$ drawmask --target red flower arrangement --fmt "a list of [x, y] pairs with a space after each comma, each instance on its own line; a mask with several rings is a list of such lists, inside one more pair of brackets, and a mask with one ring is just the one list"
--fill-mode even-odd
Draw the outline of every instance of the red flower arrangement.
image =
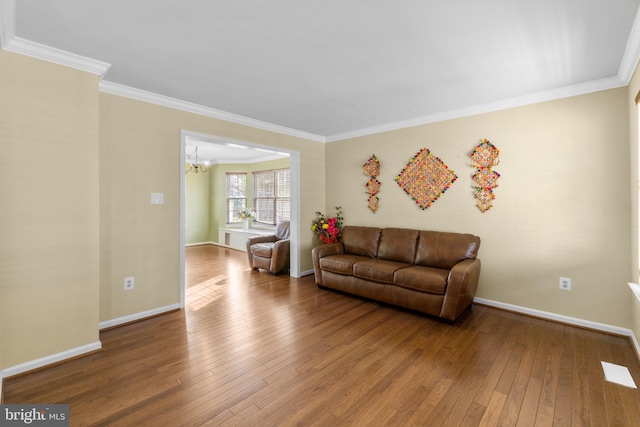
[[316, 212], [316, 217], [312, 223], [311, 229], [318, 237], [322, 243], [327, 244], [339, 242], [343, 222], [342, 211], [341, 207], [336, 207], [337, 212], [335, 217], [326, 218], [325, 215], [320, 212]]

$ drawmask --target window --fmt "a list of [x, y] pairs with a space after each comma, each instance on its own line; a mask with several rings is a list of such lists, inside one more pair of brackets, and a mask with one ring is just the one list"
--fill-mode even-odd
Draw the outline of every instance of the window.
[[227, 191], [227, 223], [232, 223], [241, 222], [240, 213], [243, 210], [247, 208], [247, 178], [246, 173], [226, 173], [227, 181], [226, 185]]
[[290, 220], [290, 169], [279, 169], [277, 170], [254, 172], [253, 176], [254, 180], [254, 204], [256, 213], [256, 217], [255, 221], [262, 223], [276, 225], [280, 220]]

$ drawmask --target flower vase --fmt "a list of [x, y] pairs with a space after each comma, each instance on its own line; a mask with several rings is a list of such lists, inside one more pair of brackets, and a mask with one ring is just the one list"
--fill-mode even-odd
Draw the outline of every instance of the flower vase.
[[251, 219], [247, 218], [243, 220], [243, 230], [245, 230], [245, 231], [249, 229], [251, 225]]

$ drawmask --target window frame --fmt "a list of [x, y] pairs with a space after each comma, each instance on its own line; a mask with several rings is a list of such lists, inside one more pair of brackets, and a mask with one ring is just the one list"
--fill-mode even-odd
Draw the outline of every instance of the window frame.
[[[248, 197], [247, 196], [247, 172], [226, 172], [226, 222], [228, 224], [237, 224], [242, 222], [242, 220], [239, 216], [239, 212], [247, 208]], [[230, 176], [244, 176], [244, 197], [230, 197]], [[244, 201], [234, 208], [231, 205], [232, 201]]]
[[[254, 222], [257, 223], [272, 226], [283, 220], [290, 220], [291, 188], [291, 172], [290, 168], [279, 168], [277, 169], [272, 169], [256, 171], [252, 172], [253, 178], [253, 204], [256, 215]], [[261, 175], [270, 175], [272, 176], [273, 188], [273, 196], [258, 196], [257, 181], [257, 177]], [[288, 197], [278, 196], [279, 192], [277, 174], [281, 172], [286, 172], [288, 175]], [[258, 202], [267, 200], [271, 200], [272, 211], [270, 212], [273, 222], [261, 220], [261, 211], [259, 211], [259, 206], [263, 204]], [[288, 216], [283, 215], [279, 216], [278, 213], [278, 208], [282, 202], [286, 202], [288, 207]]]

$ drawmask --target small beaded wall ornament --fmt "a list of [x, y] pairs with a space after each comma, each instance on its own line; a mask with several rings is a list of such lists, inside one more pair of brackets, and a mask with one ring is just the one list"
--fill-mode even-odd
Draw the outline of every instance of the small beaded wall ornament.
[[486, 139], [482, 139], [471, 155], [471, 166], [477, 168], [476, 172], [472, 177], [473, 181], [478, 185], [472, 187], [476, 192], [476, 205], [480, 211], [484, 213], [492, 207], [495, 196], [492, 190], [498, 186], [497, 182], [501, 175], [491, 168], [499, 164], [499, 149]]
[[377, 178], [380, 173], [380, 162], [374, 153], [365, 163], [363, 166], [364, 174], [370, 177], [365, 186], [367, 194], [369, 194], [368, 203], [368, 208], [374, 213], [379, 209], [379, 199], [376, 194], [380, 191], [381, 182]]

